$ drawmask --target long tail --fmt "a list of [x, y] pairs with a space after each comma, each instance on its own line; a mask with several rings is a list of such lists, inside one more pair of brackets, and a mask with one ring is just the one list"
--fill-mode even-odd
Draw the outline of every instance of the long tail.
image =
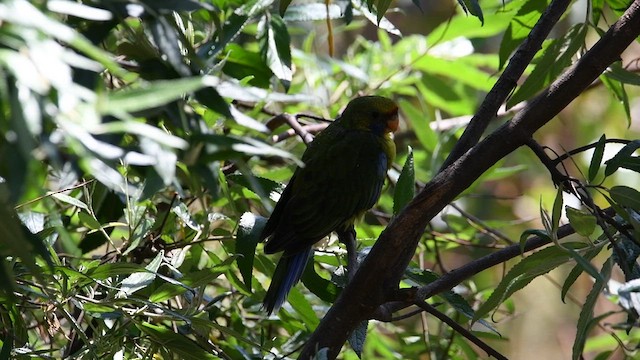
[[312, 253], [312, 248], [309, 247], [301, 251], [291, 254], [284, 253], [280, 259], [273, 274], [272, 280], [263, 302], [263, 308], [270, 314], [279, 309], [285, 301], [290, 290], [300, 279], [303, 273], [307, 263]]

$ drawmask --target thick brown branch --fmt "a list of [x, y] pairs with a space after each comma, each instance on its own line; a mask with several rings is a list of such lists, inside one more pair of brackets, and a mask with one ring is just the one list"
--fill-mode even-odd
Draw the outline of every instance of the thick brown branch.
[[358, 269], [353, 279], [341, 294], [300, 353], [300, 359], [311, 359], [318, 349], [327, 348], [329, 358], [335, 358], [350, 334], [359, 323], [367, 318], [396, 291], [403, 273], [414, 254], [419, 240], [423, 233], [427, 223], [496, 162], [524, 144], [537, 130], [548, 122], [589, 86], [609, 65], [618, 60], [619, 56], [640, 33], [640, 0], [636, 0], [623, 15], [595, 45], [573, 66], [531, 102], [509, 122], [498, 129], [438, 174], [389, 225]]

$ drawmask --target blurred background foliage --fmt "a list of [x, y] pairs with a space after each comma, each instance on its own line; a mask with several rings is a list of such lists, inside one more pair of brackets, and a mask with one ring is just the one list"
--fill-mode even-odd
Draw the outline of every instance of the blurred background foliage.
[[[399, 101], [403, 123], [395, 138], [399, 154], [379, 204], [356, 228], [363, 254], [415, 190], [433, 176], [510, 57], [548, 4], [541, 0], [487, 1], [309, 1], [229, 0], [123, 1], [4, 0], [0, 5], [0, 250], [3, 260], [0, 269], [0, 359], [71, 358], [261, 359], [294, 357], [344, 284], [345, 252], [332, 237], [319, 245], [315, 259], [279, 314], [268, 316], [259, 308], [278, 256], [264, 256], [256, 237], [305, 147], [279, 115], [284, 112], [333, 119], [353, 96], [368, 94], [384, 95]], [[558, 225], [570, 221], [579, 234], [541, 254], [542, 268], [520, 259], [479, 275], [429, 302], [466, 327], [475, 319], [472, 331], [511, 359], [570, 358], [619, 359], [635, 357], [639, 341], [637, 279], [640, 167], [637, 156], [640, 109], [638, 62], [640, 48], [636, 42], [594, 85], [535, 136], [537, 141], [561, 154], [586, 145], [597, 144], [563, 161], [567, 173], [587, 184], [597, 206], [615, 206], [628, 238], [617, 232], [608, 239], [576, 198], [558, 193], [540, 160], [529, 150], [519, 150], [497, 164], [429, 225], [402, 286], [422, 285], [449, 270], [518, 241], [530, 228], [550, 237]], [[575, 61], [615, 21], [630, 1], [576, 1], [554, 29], [495, 123], [500, 124]], [[366, 342], [345, 347], [340, 358], [391, 359], [477, 359], [487, 355], [431, 316], [419, 314], [391, 323], [370, 322]], [[300, 116], [303, 127], [312, 133], [322, 127], [322, 120]], [[619, 242], [626, 255], [612, 258], [611, 238]], [[518, 262], [526, 281], [507, 271]], [[521, 291], [499, 289], [512, 281]], [[622, 140], [606, 144], [602, 137]]]

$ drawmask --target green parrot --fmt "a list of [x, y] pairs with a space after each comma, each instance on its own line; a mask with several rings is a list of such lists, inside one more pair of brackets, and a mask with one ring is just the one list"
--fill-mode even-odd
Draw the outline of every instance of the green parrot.
[[392, 165], [396, 152], [391, 133], [398, 129], [398, 105], [388, 98], [377, 96], [362, 96], [351, 101], [341, 115], [314, 139], [309, 145], [302, 157], [305, 166], [297, 169], [283, 192], [261, 234], [261, 240], [268, 239], [263, 251], [268, 254], [283, 252], [263, 302], [263, 308], [270, 314], [280, 308], [292, 287], [299, 281], [313, 251], [312, 246], [334, 231], [349, 231], [355, 220], [376, 204], [381, 192], [387, 171]]

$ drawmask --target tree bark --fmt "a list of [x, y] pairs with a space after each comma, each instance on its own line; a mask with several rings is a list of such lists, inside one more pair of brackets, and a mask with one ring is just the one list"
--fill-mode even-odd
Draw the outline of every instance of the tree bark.
[[582, 58], [546, 89], [532, 100], [510, 122], [506, 123], [468, 151], [458, 159], [435, 176], [425, 187], [390, 224], [382, 234], [355, 274], [353, 279], [344, 290], [300, 352], [299, 359], [311, 359], [319, 349], [328, 348], [328, 358], [335, 359], [354, 328], [362, 321], [370, 318], [374, 311], [397, 291], [399, 282], [415, 251], [427, 223], [493, 165], [498, 161], [521, 146], [540, 128], [548, 122], [578, 96], [611, 64], [619, 59], [620, 55], [640, 33], [640, 0], [636, 0], [608, 31]]

